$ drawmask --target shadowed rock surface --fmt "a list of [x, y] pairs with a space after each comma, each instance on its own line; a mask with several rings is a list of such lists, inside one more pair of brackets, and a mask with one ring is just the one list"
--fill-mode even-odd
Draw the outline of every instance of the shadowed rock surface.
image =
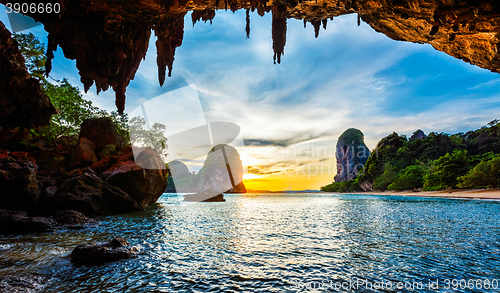
[[91, 141], [85, 137], [81, 137], [78, 141], [76, 145], [73, 149], [69, 165], [69, 169], [79, 168], [89, 166], [97, 161], [97, 157], [95, 151], [96, 145]]
[[142, 210], [142, 208], [137, 202], [121, 189], [115, 186], [111, 185], [95, 176], [87, 173], [68, 180], [60, 186], [54, 197], [46, 200], [41, 199], [41, 204], [48, 210], [53, 209], [53, 212], [64, 210], [74, 210], [82, 213], [87, 216], [123, 213]]
[[22, 211], [16, 211], [6, 210], [0, 209], [0, 233], [4, 234], [15, 233], [22, 233], [45, 232], [49, 232], [54, 231], [54, 227], [58, 224], [52, 219], [43, 217], [28, 217], [26, 213]]
[[79, 245], [73, 249], [72, 253], [70, 254], [71, 260], [75, 265], [96, 265], [123, 259], [128, 259], [140, 252], [137, 247], [128, 247], [129, 243], [123, 238], [117, 237], [106, 243], [95, 243], [95, 242]]
[[33, 206], [36, 202], [39, 194], [38, 183], [36, 176], [37, 166], [33, 161], [27, 160], [17, 160], [11, 157], [0, 157], [0, 208], [12, 210], [22, 210], [25, 208]]
[[65, 210], [57, 212], [52, 218], [58, 223], [58, 224], [71, 229], [77, 229], [84, 228], [86, 225], [91, 224], [95, 224], [96, 222], [95, 220], [88, 218], [83, 214], [74, 210]]
[[28, 129], [43, 126], [49, 125], [50, 116], [57, 112], [44, 92], [43, 92], [38, 80], [30, 76], [25, 65], [25, 60], [18, 47], [18, 42], [13, 39], [10, 32], [5, 28], [4, 24], [0, 22], [0, 148], [14, 150], [19, 148], [19, 142], [26, 140], [28, 136]]
[[[47, 71], [51, 70], [52, 53], [59, 45], [67, 58], [77, 60], [76, 64], [86, 91], [95, 84], [97, 92], [112, 87], [116, 94], [116, 105], [119, 112], [123, 112], [125, 105], [125, 92], [148, 48], [151, 30], [155, 31], [157, 52], [158, 77], [161, 86], [164, 82], [168, 67], [168, 77], [172, 71], [175, 49], [181, 45], [183, 37], [184, 17], [188, 11], [194, 11], [191, 17], [194, 23], [200, 19], [205, 21], [214, 19], [217, 9], [248, 9], [262, 15], [272, 11], [272, 31], [274, 58], [280, 63], [286, 41], [286, 21], [290, 18], [300, 19], [313, 24], [315, 37], [318, 37], [321, 25], [326, 29], [328, 19], [342, 15], [358, 13], [358, 21], [363, 20], [375, 30], [395, 40], [430, 44], [436, 49], [475, 65], [496, 72], [500, 71], [499, 45], [500, 17], [500, 2], [491, 0], [481, 1], [474, 0], [452, 1], [422, 0], [403, 1], [391, 0], [356, 0], [348, 1], [326, 0], [297, 2], [293, 0], [270, 2], [255, 0], [249, 2], [208, 0], [187, 1], [183, 0], [169, 1], [157, 0], [117, 1], [111, 2], [100, 0], [90, 2], [61, 0], [63, 11], [59, 14], [29, 14], [35, 19], [42, 22], [49, 35]], [[249, 16], [245, 33], [250, 34]], [[4, 5], [9, 1], [1, 0]]]
[[[115, 157], [116, 161], [109, 166], [100, 176], [101, 179], [114, 186], [118, 187], [124, 191], [138, 203], [142, 207], [154, 204], [163, 193], [167, 185], [167, 173], [166, 166], [159, 155], [155, 151], [150, 148], [146, 148], [139, 154], [135, 160], [131, 149], [127, 147], [127, 151], [121, 157]], [[139, 166], [146, 166], [149, 168], [143, 168]]]
[[56, 110], [48, 98], [42, 90], [38, 80], [30, 76], [25, 65], [25, 60], [18, 47], [18, 42], [13, 39], [10, 32], [5, 28], [4, 24], [0, 22], [0, 120], [0, 127], [5, 128], [13, 127], [32, 128], [49, 125], [50, 116], [56, 113]]
[[119, 135], [116, 127], [109, 118], [95, 118], [91, 119], [87, 119], [82, 123], [79, 135], [80, 139], [84, 137], [86, 138], [95, 144], [95, 152], [97, 153], [101, 151], [108, 145], [115, 145], [117, 149], [121, 148], [123, 142], [123, 138]]

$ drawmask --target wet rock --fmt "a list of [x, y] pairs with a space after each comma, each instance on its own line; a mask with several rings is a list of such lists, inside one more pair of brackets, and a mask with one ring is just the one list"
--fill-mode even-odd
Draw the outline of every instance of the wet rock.
[[43, 276], [33, 274], [23, 273], [22, 274], [8, 275], [0, 277], [0, 292], [11, 293], [21, 292], [28, 293], [33, 293], [42, 291], [44, 287], [48, 280], [48, 278]]
[[95, 243], [95, 242], [79, 245], [73, 249], [72, 253], [70, 254], [71, 260], [75, 265], [96, 265], [123, 259], [128, 259], [140, 252], [137, 247], [129, 247], [129, 242], [119, 236], [106, 243]]
[[123, 142], [123, 138], [119, 134], [116, 127], [109, 118], [103, 117], [105, 118], [96, 118], [85, 120], [81, 125], [81, 129], [79, 135], [80, 138], [84, 137], [86, 138], [95, 144], [95, 152], [97, 153], [101, 151], [108, 145], [114, 145], [118, 148], [121, 148]]
[[334, 178], [335, 182], [341, 182], [351, 180], [356, 178], [358, 172], [362, 171], [367, 160], [370, 155], [370, 152], [364, 142], [364, 135], [359, 129], [349, 128], [339, 137], [336, 148], [337, 174]]
[[69, 168], [71, 169], [84, 167], [88, 166], [97, 161], [97, 158], [95, 152], [95, 144], [91, 141], [85, 137], [81, 137], [77, 144], [74, 148], [71, 156]]
[[10, 157], [0, 157], [0, 209], [19, 210], [29, 209], [35, 205], [38, 198], [38, 183], [36, 178], [37, 166], [33, 161], [20, 161]]
[[105, 215], [123, 213], [142, 210], [141, 206], [125, 192], [117, 187], [113, 186], [93, 175], [86, 173], [70, 179], [64, 182], [59, 188], [55, 196], [51, 198], [40, 198], [41, 204], [46, 210], [50, 210], [54, 213], [63, 210], [75, 210], [87, 216], [98, 215]]
[[28, 217], [26, 213], [22, 211], [14, 211], [1, 209], [0, 212], [0, 233], [4, 234], [17, 233], [49, 232], [54, 230], [55, 225], [56, 227], [56, 222], [50, 218], [40, 217]]
[[[132, 150], [128, 149], [129, 152], [114, 158], [118, 160], [99, 176], [108, 183], [119, 188], [124, 191], [142, 207], [154, 204], [163, 193], [167, 185], [167, 173], [166, 166], [159, 155], [155, 151], [150, 148], [146, 148], [140, 153], [134, 162]], [[148, 170], [138, 166], [148, 166]]]
[[57, 221], [58, 224], [63, 225], [66, 227], [74, 229], [80, 228], [84, 228], [85, 226], [86, 225], [91, 224], [95, 224], [96, 222], [95, 220], [87, 218], [85, 215], [79, 212], [72, 210], [64, 210], [56, 213], [53, 217], [53, 219]]

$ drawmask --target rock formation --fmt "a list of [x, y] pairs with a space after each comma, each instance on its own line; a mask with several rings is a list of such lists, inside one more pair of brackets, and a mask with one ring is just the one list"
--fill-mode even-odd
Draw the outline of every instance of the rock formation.
[[138, 211], [143, 209], [137, 202], [121, 189], [106, 182], [93, 175], [86, 173], [68, 180], [61, 185], [54, 196], [45, 198], [45, 197], [40, 198], [40, 206], [52, 214], [58, 211], [65, 210], [74, 210], [82, 213], [87, 216], [105, 215]]
[[420, 130], [415, 131], [410, 138], [409, 141], [412, 142], [419, 139], [421, 140], [426, 138], [426, 136], [424, 132], [423, 131], [419, 129]]
[[[246, 189], [243, 183], [243, 171], [242, 162], [238, 153], [234, 147], [227, 145], [217, 145], [210, 150], [205, 161], [203, 166], [197, 174], [190, 174], [187, 167], [183, 163], [176, 161], [170, 162], [169, 166], [177, 192], [182, 193], [192, 193], [201, 194], [199, 197], [188, 196], [187, 199], [194, 201], [208, 201], [213, 197], [217, 196], [223, 193], [245, 193]], [[196, 200], [202, 198], [204, 200]]]
[[70, 161], [69, 168], [71, 169], [84, 167], [88, 166], [97, 161], [97, 158], [95, 152], [96, 147], [94, 143], [85, 137], [81, 137], [78, 141], [77, 144], [73, 150]]
[[22, 210], [28, 207], [34, 206], [38, 199], [39, 191], [38, 182], [36, 176], [37, 167], [36, 163], [31, 160], [17, 160], [8, 156], [0, 157], [0, 209], [17, 210]]
[[[145, 148], [139, 155], [135, 161], [131, 150], [122, 155], [121, 160], [118, 160], [102, 173], [99, 177], [114, 186], [118, 187], [129, 195], [142, 207], [154, 204], [163, 193], [167, 185], [167, 173], [166, 166], [159, 155], [150, 148]], [[147, 169], [138, 166], [148, 166]]]
[[108, 145], [114, 145], [118, 149], [122, 147], [123, 142], [123, 138], [118, 132], [116, 127], [109, 118], [94, 118], [85, 120], [81, 125], [79, 136], [80, 138], [84, 137], [91, 141], [91, 142], [95, 144], [95, 152], [97, 153], [101, 151]]
[[0, 234], [20, 233], [47, 232], [54, 231], [55, 221], [49, 218], [39, 217], [29, 217], [25, 212], [21, 211], [12, 211], [0, 209]]
[[97, 265], [118, 260], [130, 258], [140, 252], [139, 248], [134, 246], [130, 247], [128, 241], [120, 237], [116, 237], [107, 243], [97, 243], [93, 242], [79, 245], [75, 248], [73, 250], [70, 255], [71, 261], [76, 265]]
[[[53, 52], [59, 45], [67, 58], [75, 59], [86, 91], [95, 83], [97, 92], [112, 87], [116, 93], [116, 104], [120, 113], [124, 108], [126, 87], [133, 78], [141, 61], [145, 56], [152, 28], [157, 38], [157, 58], [160, 86], [164, 83], [166, 71], [171, 74], [175, 51], [182, 43], [185, 13], [192, 11], [192, 22], [213, 20], [216, 9], [248, 9], [262, 15], [267, 12], [273, 13], [272, 29], [274, 59], [280, 63], [286, 40], [286, 18], [300, 19], [312, 24], [317, 38], [321, 26], [326, 29], [327, 19], [346, 14], [358, 13], [358, 24], [361, 19], [374, 29], [393, 39], [418, 43], [428, 43], [438, 50], [470, 63], [500, 73], [499, 37], [500, 25], [500, 3], [492, 0], [478, 1], [474, 0], [452, 1], [422, 0], [403, 1], [389, 0], [361, 0], [353, 1], [325, 0], [298, 2], [294, 0], [267, 2], [263, 0], [253, 0], [248, 2], [211, 0], [201, 1], [191, 1], [179, 0], [173, 1], [145, 0], [108, 3], [104, 0], [88, 1], [61, 0], [63, 11], [59, 14], [28, 14], [35, 19], [43, 23], [49, 39], [47, 70], [50, 71]], [[249, 18], [247, 14], [247, 26], [245, 30], [248, 36], [250, 31]], [[47, 117], [53, 108], [43, 106]], [[4, 4], [9, 1], [0, 0]], [[8, 99], [9, 103], [16, 100]]]
[[18, 143], [26, 138], [27, 134], [27, 129], [42, 126], [49, 125], [51, 115], [57, 113], [55, 109], [48, 98], [42, 90], [38, 80], [30, 76], [25, 65], [25, 60], [18, 47], [18, 43], [11, 36], [11, 34], [0, 21], [0, 148], [15, 150]]
[[337, 170], [337, 174], [334, 178], [334, 182], [341, 182], [355, 179], [358, 173], [363, 170], [364, 165], [370, 155], [370, 152], [364, 142], [364, 135], [360, 130], [353, 128], [348, 128], [338, 139], [336, 150]]

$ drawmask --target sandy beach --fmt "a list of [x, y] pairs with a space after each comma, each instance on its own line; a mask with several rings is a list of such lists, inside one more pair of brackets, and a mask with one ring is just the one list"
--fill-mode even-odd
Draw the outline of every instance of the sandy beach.
[[378, 191], [364, 192], [352, 192], [347, 194], [368, 194], [372, 195], [395, 196], [406, 196], [429, 197], [452, 198], [475, 199], [481, 199], [500, 200], [500, 189], [467, 189], [463, 190], [457, 189], [452, 190], [432, 191], [422, 191], [418, 192], [406, 191], [390, 191], [382, 192]]

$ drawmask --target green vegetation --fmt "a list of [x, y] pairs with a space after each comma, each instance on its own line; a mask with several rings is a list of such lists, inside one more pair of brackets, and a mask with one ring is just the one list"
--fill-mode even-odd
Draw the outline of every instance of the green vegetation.
[[497, 188], [500, 186], [500, 156], [497, 156], [489, 160], [483, 160], [465, 175], [458, 178], [460, 182], [457, 186], [460, 188], [485, 187], [487, 186]]
[[500, 120], [496, 119], [479, 129], [465, 133], [449, 134], [431, 132], [426, 138], [417, 130], [409, 140], [406, 136], [393, 133], [381, 139], [365, 164], [365, 172], [358, 175], [356, 179], [345, 182], [337, 182], [324, 186], [320, 190], [340, 192], [361, 190], [361, 185], [371, 185], [376, 190], [416, 190], [420, 189], [431, 191], [452, 188], [498, 187], [500, 183]]
[[348, 180], [350, 181], [338, 182], [334, 182], [328, 185], [321, 187], [321, 190], [325, 192], [343, 192], [358, 191], [362, 189], [359, 186], [356, 182], [356, 180]]
[[144, 147], [148, 147], [152, 148], [156, 152], [161, 155], [167, 156], [166, 150], [167, 148], [167, 140], [164, 134], [166, 127], [165, 125], [159, 123], [155, 123], [148, 128], [146, 119], [142, 117], [135, 117], [130, 120], [129, 126], [131, 137], [130, 137], [132, 145], [137, 146]]
[[387, 189], [392, 190], [412, 190], [417, 189], [423, 187], [424, 183], [424, 179], [423, 178], [426, 173], [427, 166], [423, 165], [411, 165], [400, 171], [395, 179], [387, 187]]

